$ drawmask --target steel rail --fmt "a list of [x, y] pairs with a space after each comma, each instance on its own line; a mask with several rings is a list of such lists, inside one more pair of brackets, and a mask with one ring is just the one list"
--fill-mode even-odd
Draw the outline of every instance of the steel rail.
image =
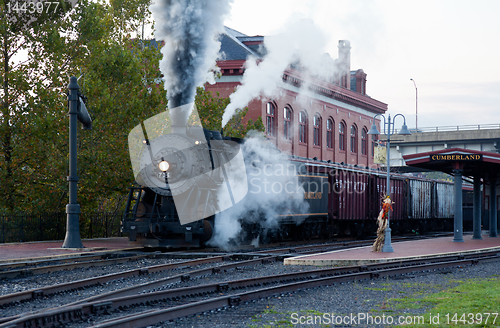
[[[166, 310], [149, 310], [135, 315], [131, 315], [97, 325], [101, 327], [129, 327], [134, 327], [152, 324], [222, 307], [237, 305], [241, 302], [264, 297], [278, 293], [319, 286], [327, 284], [364, 279], [372, 279], [385, 276], [456, 266], [475, 264], [481, 261], [485, 261], [500, 258], [500, 252], [485, 252], [480, 254], [459, 255], [416, 260], [371, 264], [372, 265], [321, 269], [292, 273], [231, 281], [206, 285], [180, 288], [102, 300], [95, 302], [74, 303], [52, 310], [19, 318], [14, 318], [0, 327], [41, 327], [40, 323], [45, 322], [49, 324], [63, 322], [87, 315], [104, 313], [136, 304], [147, 305], [153, 305], [159, 301], [222, 292], [243, 287], [259, 286], [274, 283], [285, 283], [284, 285], [252, 291], [174, 307]], [[127, 326], [126, 320], [134, 320]], [[308, 281], [295, 282], [304, 279]]]
[[[129, 295], [135, 295], [146, 290], [158, 288], [188, 280], [194, 277], [204, 276], [235, 268], [259, 264], [263, 264], [278, 260], [277, 257], [268, 257], [251, 260], [237, 262], [214, 267], [197, 270], [192, 271], [186, 274], [181, 274], [170, 277], [159, 279], [154, 281], [128, 287], [102, 294], [94, 296], [67, 304], [61, 307], [72, 307], [84, 303], [99, 301], [105, 300], [111, 298], [123, 297]], [[0, 323], [11, 321], [22, 316], [23, 315], [17, 315], [15, 316], [0, 318]], [[140, 276], [159, 271], [156, 267], [151, 267], [156, 271], [150, 271], [149, 268], [140, 269], [141, 271]], [[55, 310], [53, 309], [46, 309], [39, 312], [40, 313], [44, 313]], [[190, 261], [186, 262], [182, 262], [186, 267], [186, 263], [192, 265], [194, 261]], [[225, 257], [221, 257], [225, 260], [229, 260], [229, 256]], [[37, 295], [37, 298], [41, 297], [45, 294]], [[196, 260], [196, 262], [199, 262], [206, 259]], [[202, 261], [205, 263], [210, 263], [206, 261]]]
[[139, 255], [128, 256], [116, 258], [108, 259], [99, 259], [95, 260], [81, 259], [83, 260], [87, 260], [89, 261], [80, 262], [68, 263], [46, 266], [32, 268], [4, 271], [0, 272], [0, 279], [12, 279], [20, 277], [26, 277], [35, 275], [74, 269], [79, 268], [84, 268], [102, 266], [123, 263], [138, 260], [144, 258], [153, 257], [152, 254], [137, 254]]
[[48, 295], [70, 290], [82, 289], [87, 287], [104, 283], [113, 280], [142, 275], [146, 273], [151, 273], [169, 270], [188, 266], [208, 263], [219, 262], [229, 259], [229, 256], [218, 256], [206, 258], [167, 264], [156, 265], [143, 268], [134, 269], [106, 275], [84, 279], [63, 284], [56, 285], [38, 288], [0, 296], [0, 309], [1, 306], [9, 303], [41, 298]]
[[236, 306], [243, 302], [259, 299], [277, 294], [293, 292], [298, 290], [312, 288], [327, 285], [358, 280], [364, 280], [403, 274], [411, 272], [420, 271], [433, 270], [456, 266], [475, 264], [479, 261], [492, 259], [479, 258], [477, 259], [459, 260], [448, 262], [443, 262], [413, 266], [386, 269], [382, 269], [377, 271], [352, 273], [343, 275], [326, 277], [291, 283], [273, 287], [268, 287], [253, 291], [230, 295], [169, 308], [155, 311], [149, 311], [125, 317], [102, 322], [93, 326], [101, 328], [122, 327], [139, 327], [146, 326], [160, 322], [170, 320], [220, 308]]
[[[314, 253], [318, 252], [319, 250], [326, 251], [336, 250], [341, 249], [345, 249], [357, 247], [370, 246], [373, 244], [373, 239], [368, 240], [342, 241], [325, 244], [321, 244], [300, 246], [284, 247], [286, 248], [255, 251], [252, 253], [259, 254], [278, 254], [287, 252], [290, 253], [299, 253], [303, 254]], [[401, 242], [418, 239], [424, 239], [433, 238], [433, 236], [415, 236], [413, 237], [396, 237], [391, 240], [394, 242]]]
[[123, 257], [131, 253], [137, 252], [141, 252], [142, 249], [134, 249], [130, 250], [113, 252], [109, 251], [89, 254], [90, 253], [83, 254], [79, 254], [76, 256], [61, 257], [51, 258], [43, 258], [23, 259], [23, 261], [19, 261], [7, 262], [9, 261], [0, 262], [0, 271], [2, 271], [14, 268], [36, 266], [45, 264], [62, 263], [75, 262], [89, 260], [96, 260], [105, 259], [118, 258], [119, 255], [123, 254], [122, 258]]

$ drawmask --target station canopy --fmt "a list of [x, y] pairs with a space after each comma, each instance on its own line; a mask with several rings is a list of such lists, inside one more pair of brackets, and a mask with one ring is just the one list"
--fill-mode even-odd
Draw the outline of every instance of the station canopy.
[[408, 155], [404, 155], [403, 158], [407, 166], [414, 167], [426, 170], [441, 171], [452, 175], [453, 170], [459, 169], [463, 170], [462, 176], [483, 176], [487, 173], [495, 174], [500, 171], [500, 154], [491, 152], [473, 150], [458, 148], [451, 148], [436, 151], [419, 153]]

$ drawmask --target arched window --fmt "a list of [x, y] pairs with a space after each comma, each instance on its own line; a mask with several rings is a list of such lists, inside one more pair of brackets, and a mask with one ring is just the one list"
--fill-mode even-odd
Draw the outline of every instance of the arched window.
[[361, 150], [361, 154], [363, 155], [367, 155], [368, 151], [367, 142], [367, 128], [365, 127], [363, 127], [362, 131]]
[[333, 148], [333, 121], [330, 117], [327, 121], [326, 125], [327, 137], [326, 135], [327, 141], [327, 148]]
[[317, 146], [320, 146], [321, 144], [321, 119], [319, 115], [315, 115], [313, 119], [313, 126], [314, 130], [313, 139], [313, 144]]
[[267, 133], [270, 136], [275, 136], [275, 105], [269, 102], [267, 105], [266, 123]]
[[284, 135], [285, 139], [291, 139], [292, 137], [291, 127], [292, 113], [291, 109], [287, 107], [285, 107], [284, 110]]
[[351, 126], [350, 137], [350, 150], [352, 153], [356, 153], [357, 151], [357, 129], [355, 125], [353, 125]]
[[346, 126], [344, 122], [342, 120], [339, 124], [339, 150], [345, 151], [346, 149], [346, 141], [345, 134]]
[[299, 114], [299, 142], [303, 143], [307, 143], [307, 116], [305, 112], [303, 111], [302, 110]]
[[372, 134], [374, 135], [370, 135], [372, 136], [372, 140], [371, 145], [372, 151], [371, 153], [373, 158], [375, 154], [374, 151], [376, 144], [377, 138], [378, 140], [378, 135]]

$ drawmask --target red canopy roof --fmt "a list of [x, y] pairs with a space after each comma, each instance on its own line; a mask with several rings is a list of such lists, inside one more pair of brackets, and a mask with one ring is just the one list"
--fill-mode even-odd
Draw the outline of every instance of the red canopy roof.
[[493, 173], [500, 172], [500, 154], [496, 153], [458, 148], [453, 148], [435, 151], [419, 153], [403, 156], [406, 165], [420, 168], [448, 173], [452, 173], [452, 169], [463, 169], [463, 175], [468, 176], [483, 176], [487, 173]]

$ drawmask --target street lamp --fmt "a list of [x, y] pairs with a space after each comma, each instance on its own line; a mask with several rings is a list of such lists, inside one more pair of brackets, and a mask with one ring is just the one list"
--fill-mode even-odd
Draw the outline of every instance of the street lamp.
[[[389, 113], [387, 121], [386, 123], [385, 116], [381, 114], [378, 114], [373, 117], [373, 123], [370, 130], [369, 130], [368, 134], [372, 134], [379, 135], [380, 133], [377, 128], [375, 124], [375, 118], [380, 115], [384, 121], [384, 132], [387, 136], [387, 156], [386, 154], [387, 166], [386, 191], [390, 199], [390, 159], [390, 135], [394, 133], [394, 122], [396, 117], [399, 116], [403, 117], [404, 122], [398, 134], [403, 135], [409, 135], [411, 134], [407, 127], [406, 122], [404, 115], [400, 114], [396, 114], [391, 123], [391, 117]], [[394, 252], [393, 248], [391, 244], [391, 230], [389, 224], [390, 214], [390, 210], [387, 213], [387, 227], [385, 231], [384, 245], [381, 252]], [[390, 130], [392, 125], [392, 131]]]
[[412, 78], [409, 80], [413, 81], [414, 87], [415, 85], [416, 97], [416, 126], [415, 131], [417, 134], [418, 130], [418, 123], [417, 125], [418, 119], [418, 92], [417, 87], [415, 82]]

